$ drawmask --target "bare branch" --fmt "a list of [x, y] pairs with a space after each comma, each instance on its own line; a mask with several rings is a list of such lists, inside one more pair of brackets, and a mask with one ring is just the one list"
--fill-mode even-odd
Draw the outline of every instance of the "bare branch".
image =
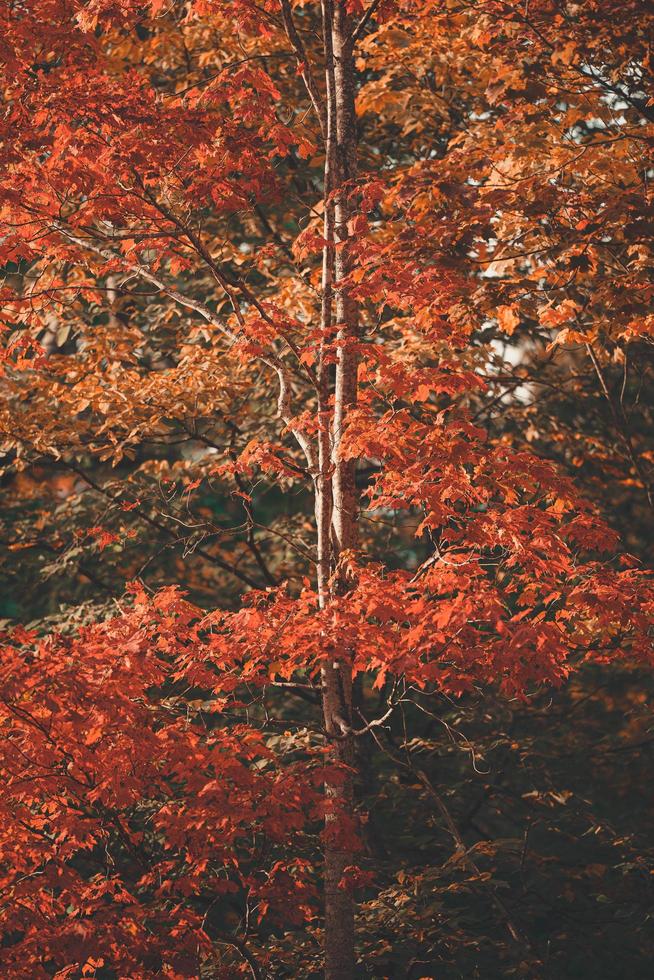
[[342, 717], [337, 714], [332, 715], [332, 719], [339, 727], [341, 734], [330, 736], [334, 738], [359, 737], [371, 731], [372, 729], [383, 726], [385, 722], [389, 719], [396, 707], [396, 703], [392, 703], [384, 715], [372, 721], [365, 724], [365, 726], [359, 729], [353, 729]]

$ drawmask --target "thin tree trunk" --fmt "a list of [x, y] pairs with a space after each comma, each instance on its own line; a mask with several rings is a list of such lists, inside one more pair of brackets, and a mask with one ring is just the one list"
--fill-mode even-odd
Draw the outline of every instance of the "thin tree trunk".
[[[335, 574], [328, 584], [332, 596], [342, 595], [350, 585], [339, 560], [343, 552], [357, 547], [357, 507], [354, 464], [341, 458], [340, 449], [349, 411], [356, 402], [358, 355], [354, 346], [358, 333], [358, 311], [344, 283], [350, 269], [347, 248], [342, 246], [348, 234], [350, 184], [356, 172], [356, 127], [354, 105], [354, 65], [348, 42], [349, 21], [343, 0], [323, 0], [327, 101], [325, 187], [325, 249], [323, 263], [323, 329], [327, 331], [332, 327], [332, 304], [335, 312], [339, 344], [335, 376], [330, 468], [331, 487], [322, 470], [322, 490], [316, 500], [319, 525], [319, 589], [321, 556], [328, 543], [321, 539], [327, 532], [325, 520], [328, 493], [331, 516], [331, 551]], [[351, 651], [334, 644], [333, 658], [322, 668], [323, 708], [326, 732], [332, 739], [331, 761], [349, 767], [335, 779], [327, 777], [325, 790], [328, 807], [325, 832], [325, 980], [352, 980], [355, 964], [354, 933], [354, 901], [349, 891], [341, 886], [345, 868], [354, 861], [349, 839], [354, 806], [353, 782], [354, 748], [350, 732], [352, 709], [352, 678]], [[327, 416], [321, 413], [321, 427]]]
[[351, 207], [350, 203], [357, 166], [356, 153], [356, 122], [354, 98], [354, 65], [348, 33], [351, 28], [345, 9], [345, 0], [338, 0], [334, 10], [333, 27], [333, 55], [337, 141], [336, 149], [338, 185], [334, 203], [336, 243], [334, 269], [339, 348], [336, 368], [333, 442], [334, 530], [338, 553], [355, 548], [358, 536], [354, 461], [340, 458], [340, 449], [349, 410], [355, 405], [357, 396], [358, 353], [356, 346], [358, 335], [358, 307], [344, 283], [351, 270], [351, 259], [346, 245]]
[[328, 361], [325, 356], [325, 346], [330, 341], [333, 322], [334, 262], [335, 253], [334, 240], [334, 206], [331, 197], [337, 178], [335, 94], [331, 30], [331, 0], [323, 0], [322, 7], [324, 31], [326, 106], [322, 115], [325, 141], [323, 238], [325, 242], [323, 250], [321, 324], [322, 337], [317, 368], [319, 428], [318, 433], [318, 472], [315, 482], [315, 509], [317, 529], [317, 547], [318, 555], [317, 572], [320, 607], [324, 607], [328, 598], [332, 565], [331, 530], [333, 507], [331, 479], [330, 377]]

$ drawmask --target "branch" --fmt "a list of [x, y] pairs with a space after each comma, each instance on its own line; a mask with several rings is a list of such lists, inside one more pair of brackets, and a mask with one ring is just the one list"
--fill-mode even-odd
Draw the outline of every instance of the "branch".
[[306, 701], [314, 705], [318, 704], [320, 700], [319, 694], [319, 690], [312, 685], [299, 683], [278, 681], [268, 682], [268, 686], [287, 690]]
[[[604, 90], [629, 103], [645, 120], [650, 122], [654, 120], [654, 112], [648, 111], [648, 107], [635, 99], [619, 85], [615, 85], [608, 81], [600, 75], [595, 74], [592, 69], [588, 70], [582, 65], [574, 63], [569, 67], [585, 79], [591, 81]], [[503, 6], [506, 8], [527, 26], [549, 51], [555, 51], [555, 46], [528, 17], [528, 6], [523, 13], [510, 3], [504, 1]]]
[[[198, 313], [209, 323], [216, 328], [233, 344], [238, 343], [240, 338], [202, 302], [189, 297], [170, 287], [146, 265], [128, 260], [121, 254], [96, 244], [89, 239], [80, 237], [60, 222], [55, 221], [52, 227], [69, 241], [100, 256], [107, 261], [118, 261], [130, 272], [155, 286], [162, 292], [181, 305]], [[258, 355], [261, 361], [277, 373], [279, 385], [278, 415], [285, 423], [302, 449], [310, 470], [314, 472], [316, 465], [316, 457], [312, 444], [305, 434], [294, 427], [291, 409], [291, 390], [288, 366], [274, 353]]]
[[417, 778], [434, 802], [442, 817], [448, 830], [454, 841], [463, 861], [480, 880], [488, 885], [492, 901], [504, 919], [508, 930], [514, 941], [533, 953], [533, 949], [529, 940], [518, 928], [514, 923], [510, 912], [503, 900], [497, 893], [492, 884], [485, 881], [478, 866], [472, 857], [451, 814], [444, 801], [425, 772], [414, 765], [407, 749], [407, 762], [400, 758], [381, 743], [377, 735], [373, 731], [373, 737], [381, 751], [401, 767], [409, 771]]
[[380, 4], [382, 0], [372, 0], [372, 2], [367, 10], [355, 26], [349, 39], [349, 43], [351, 47], [354, 47], [362, 35]]
[[290, 0], [280, 0], [285, 30], [295, 52], [303, 80], [319, 122], [322, 135], [325, 139], [327, 128], [326, 113], [313, 75], [304, 44], [294, 22], [290, 4]]
[[[463, 860], [480, 879], [484, 880], [480, 870], [466, 846], [447, 806], [427, 775], [424, 771], [415, 767], [411, 763], [410, 768], [434, 801], [443, 818], [447, 828], [454, 840], [462, 856]], [[514, 940], [531, 950], [531, 945], [529, 941], [516, 926], [506, 905], [491, 885], [491, 894], [493, 902], [503, 915], [509, 932]]]
[[[359, 737], [384, 724], [392, 714], [396, 707], [396, 703], [392, 703], [384, 715], [372, 721], [367, 723], [360, 729], [354, 729], [340, 716], [336, 714], [333, 715], [333, 720], [339, 727], [341, 734], [337, 735], [331, 735], [331, 738], [342, 739], [352, 737]], [[361, 712], [358, 712], [362, 718]]]
[[263, 976], [256, 959], [249, 950], [245, 943], [235, 937], [229, 937], [224, 935], [217, 938], [215, 942], [234, 947], [246, 962], [249, 968], [251, 974], [254, 980], [263, 980]]
[[654, 509], [654, 497], [650, 483], [637, 454], [626, 421], [623, 409], [619, 412], [615, 405], [613, 398], [609, 389], [601, 366], [591, 342], [587, 342], [585, 346], [597, 377], [603, 394], [608, 404], [619, 435], [626, 449], [627, 455], [643, 485], [649, 506]]
[[[194, 551], [206, 560], [231, 574], [253, 589], [261, 590], [264, 586], [222, 559], [198, 547]], [[77, 474], [92, 489], [114, 503], [121, 502], [104, 487], [95, 481], [74, 463], [58, 460], [59, 464]], [[149, 515], [138, 506], [133, 512], [134, 516], [163, 533], [178, 540], [174, 532], [164, 524]]]

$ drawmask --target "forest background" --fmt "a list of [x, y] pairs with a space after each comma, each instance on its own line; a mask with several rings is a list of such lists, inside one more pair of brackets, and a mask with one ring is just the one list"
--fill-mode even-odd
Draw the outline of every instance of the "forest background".
[[224, 0], [26, 0], [1, 6], [0, 245], [3, 340], [0, 385], [0, 611], [4, 642], [1, 681], [0, 973], [8, 977], [315, 977], [462, 977], [645, 978], [651, 974], [652, 944], [652, 522], [654, 468], [652, 262], [652, 7], [648, 2], [455, 0]]

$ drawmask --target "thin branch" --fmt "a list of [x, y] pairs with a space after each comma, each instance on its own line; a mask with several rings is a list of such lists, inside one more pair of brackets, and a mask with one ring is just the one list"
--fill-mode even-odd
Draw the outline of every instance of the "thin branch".
[[[193, 551], [206, 560], [231, 574], [253, 589], [261, 590], [264, 586], [245, 573], [240, 571], [233, 565], [199, 547]], [[59, 464], [77, 474], [93, 490], [114, 503], [120, 503], [119, 499], [112, 494], [104, 487], [97, 482], [74, 463], [63, 460], [57, 460]], [[152, 517], [138, 507], [131, 511], [135, 517], [174, 539], [178, 540], [174, 532], [163, 523]]]
[[[406, 752], [406, 761], [400, 758], [381, 743], [376, 733], [372, 731], [373, 738], [382, 752], [403, 768], [409, 770], [418, 780], [434, 802], [443, 819], [447, 829], [454, 841], [462, 860], [481, 881], [486, 882], [478, 866], [472, 857], [450, 812], [444, 801], [425, 772], [414, 765], [409, 751]], [[533, 953], [533, 949], [529, 940], [515, 924], [508, 908], [493, 886], [488, 884], [492, 901], [504, 919], [509, 933], [516, 943]]]
[[230, 946], [237, 950], [247, 964], [254, 980], [263, 980], [263, 975], [256, 960], [245, 944], [235, 937], [222, 936], [215, 941], [225, 945]]
[[354, 47], [363, 34], [368, 24], [379, 6], [380, 6], [381, 0], [372, 0], [372, 2], [353, 30], [349, 40], [349, 44]]
[[638, 477], [641, 481], [650, 507], [654, 509], [654, 498], [651, 485], [637, 455], [627, 424], [623, 409], [621, 404], [622, 411], [618, 411], [608, 387], [603, 371], [591, 342], [587, 342], [585, 346], [599, 382], [603, 394], [608, 404], [615, 424], [628, 456]]
[[[205, 304], [188, 296], [169, 286], [147, 266], [130, 260], [106, 247], [97, 245], [88, 238], [82, 238], [59, 221], [53, 223], [52, 227], [69, 241], [100, 256], [107, 261], [118, 261], [133, 274], [156, 286], [163, 293], [181, 305], [198, 313], [208, 322], [215, 327], [234, 345], [241, 339]], [[288, 366], [274, 353], [260, 354], [259, 359], [277, 373], [279, 385], [278, 401], [277, 405], [278, 415], [285, 423], [302, 449], [310, 470], [315, 470], [316, 460], [313, 445], [303, 432], [294, 426], [291, 408], [291, 390]]]
[[280, 0], [284, 25], [288, 37], [295, 51], [301, 75], [320, 125], [321, 133], [325, 139], [327, 128], [327, 120], [325, 108], [312, 72], [311, 67], [303, 41], [295, 25], [289, 0]]
[[[330, 737], [334, 739], [341, 739], [353, 737], [360, 737], [376, 728], [383, 726], [385, 722], [389, 719], [398, 703], [391, 703], [384, 715], [372, 721], [367, 723], [361, 729], [354, 729], [341, 717], [337, 715], [333, 715], [333, 720], [337, 723], [341, 733], [337, 735], [332, 734]], [[358, 713], [364, 721], [366, 720], [359, 710]]]

